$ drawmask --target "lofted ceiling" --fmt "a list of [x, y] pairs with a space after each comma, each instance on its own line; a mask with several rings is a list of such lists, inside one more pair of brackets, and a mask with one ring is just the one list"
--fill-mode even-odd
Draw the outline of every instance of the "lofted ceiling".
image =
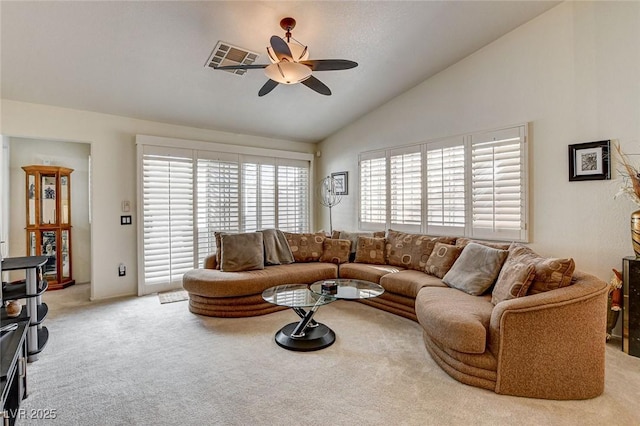
[[[208, 129], [313, 143], [322, 140], [349, 123], [558, 4], [544, 1], [295, 1], [282, 2], [260, 1], [157, 1], [13, 2], [1, 1], [0, 5], [1, 69], [1, 96], [6, 99], [59, 106]], [[269, 63], [265, 49], [272, 35], [284, 36], [278, 22], [288, 15], [298, 20], [292, 36], [309, 47], [310, 59], [348, 59], [360, 63], [356, 69], [313, 73], [332, 89], [333, 96], [322, 96], [301, 85], [280, 85], [265, 97], [258, 97], [258, 91], [267, 79], [262, 70], [250, 70], [243, 77], [204, 66], [217, 42], [222, 41], [259, 53], [256, 63]]]

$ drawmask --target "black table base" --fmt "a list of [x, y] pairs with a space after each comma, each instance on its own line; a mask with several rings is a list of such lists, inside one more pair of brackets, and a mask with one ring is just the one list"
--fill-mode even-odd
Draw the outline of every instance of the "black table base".
[[295, 351], [313, 351], [323, 349], [331, 345], [335, 342], [335, 332], [323, 324], [314, 322], [314, 326], [307, 326], [302, 336], [292, 337], [294, 330], [299, 326], [299, 322], [294, 322], [285, 326], [276, 333], [275, 338], [276, 343], [283, 348]]

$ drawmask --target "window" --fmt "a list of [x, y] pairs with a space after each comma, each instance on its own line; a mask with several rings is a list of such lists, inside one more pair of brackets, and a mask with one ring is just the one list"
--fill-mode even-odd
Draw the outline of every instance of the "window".
[[[205, 257], [215, 252], [214, 231], [247, 232], [268, 228], [277, 228], [292, 232], [308, 232], [310, 224], [310, 165], [313, 155], [167, 139], [148, 136], [138, 136], [140, 221], [142, 225], [139, 235], [139, 293], [144, 294], [180, 284], [184, 272], [202, 265]], [[237, 152], [221, 152], [206, 150], [209, 146]], [[250, 155], [250, 151], [264, 153], [264, 156]], [[178, 145], [189, 146], [193, 149], [173, 148]]]
[[145, 147], [142, 163], [143, 209], [143, 245], [144, 251], [143, 274], [145, 282], [152, 285], [162, 283], [181, 282], [183, 273], [193, 268], [193, 164], [191, 152], [186, 150]]
[[384, 227], [387, 221], [387, 202], [386, 157], [384, 152], [378, 152], [367, 156], [363, 155], [360, 159], [360, 220], [361, 226], [368, 227]]
[[395, 229], [399, 229], [420, 231], [420, 227], [422, 218], [422, 163], [421, 146], [404, 149], [391, 151], [389, 155], [390, 195], [390, 226]]
[[524, 175], [525, 157], [522, 147], [524, 140], [523, 128], [520, 127], [498, 131], [471, 135], [471, 150], [472, 236], [479, 238], [494, 238], [506, 240], [517, 239], [525, 239], [524, 190]]
[[434, 235], [453, 235], [487, 239], [527, 241], [527, 172], [526, 125], [489, 132], [481, 132], [428, 142], [418, 146], [363, 153], [360, 157], [360, 225], [362, 229], [380, 229], [384, 227], [409, 231], [420, 231]]
[[427, 222], [427, 233], [458, 235], [464, 234], [465, 220], [465, 151], [462, 137], [449, 140], [428, 144], [426, 150]]

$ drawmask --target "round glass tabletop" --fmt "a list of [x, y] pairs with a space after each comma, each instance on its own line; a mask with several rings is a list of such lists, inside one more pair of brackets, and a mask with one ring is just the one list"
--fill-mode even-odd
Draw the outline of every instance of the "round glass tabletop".
[[263, 291], [262, 296], [264, 300], [275, 305], [291, 307], [309, 307], [325, 305], [336, 300], [336, 298], [328, 295], [317, 294], [309, 290], [309, 286], [305, 284], [293, 284], [291, 285], [282, 285], [269, 288]]
[[384, 293], [384, 288], [378, 284], [368, 281], [353, 279], [334, 279], [318, 281], [309, 286], [310, 291], [318, 295], [331, 297], [337, 299], [364, 299], [378, 297]]

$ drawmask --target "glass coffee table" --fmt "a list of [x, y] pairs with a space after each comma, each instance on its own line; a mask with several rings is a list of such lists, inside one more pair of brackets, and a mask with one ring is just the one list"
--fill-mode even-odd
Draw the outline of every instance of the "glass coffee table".
[[281, 285], [269, 288], [262, 293], [263, 300], [276, 305], [290, 307], [300, 317], [300, 321], [288, 324], [280, 329], [275, 336], [276, 343], [283, 348], [296, 351], [312, 351], [326, 348], [335, 342], [335, 333], [329, 327], [312, 319], [319, 306], [328, 304], [340, 299], [347, 300], [356, 300], [377, 297], [384, 293], [384, 289], [379, 285], [369, 281], [349, 279], [320, 280], [310, 285], [302, 284]]

